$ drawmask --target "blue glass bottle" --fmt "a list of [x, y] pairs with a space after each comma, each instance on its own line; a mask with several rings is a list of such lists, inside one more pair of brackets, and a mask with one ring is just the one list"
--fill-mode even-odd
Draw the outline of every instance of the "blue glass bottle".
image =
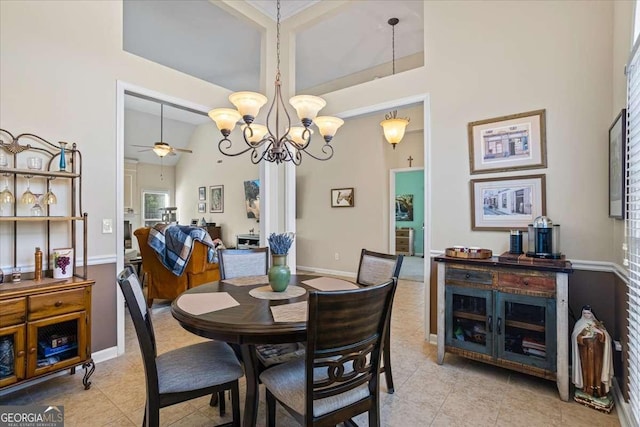
[[61, 149], [60, 155], [59, 170], [65, 172], [66, 172], [66, 155], [65, 151], [66, 145], [68, 143], [60, 141], [60, 145]]

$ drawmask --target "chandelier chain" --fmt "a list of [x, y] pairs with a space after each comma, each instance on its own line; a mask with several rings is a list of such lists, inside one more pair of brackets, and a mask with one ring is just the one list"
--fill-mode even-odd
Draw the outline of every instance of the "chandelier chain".
[[281, 13], [280, 0], [277, 0], [277, 15], [276, 38], [277, 61], [276, 74], [276, 81], [279, 82], [280, 80], [280, 29], [281, 23], [280, 25]]

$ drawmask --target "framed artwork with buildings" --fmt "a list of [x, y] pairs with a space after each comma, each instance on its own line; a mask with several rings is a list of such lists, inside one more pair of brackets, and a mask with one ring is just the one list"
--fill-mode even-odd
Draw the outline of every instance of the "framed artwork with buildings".
[[547, 164], [546, 151], [546, 132], [545, 109], [533, 111], [488, 119], [468, 123], [468, 137], [470, 168], [471, 174], [476, 174], [542, 168], [546, 168]]
[[625, 169], [626, 131], [626, 109], [622, 109], [609, 129], [609, 217], [613, 218], [624, 219], [626, 207], [625, 204]]
[[471, 202], [471, 222], [472, 230], [485, 230], [489, 231], [510, 230], [527, 230], [527, 226], [532, 223], [535, 218], [542, 215], [546, 215], [546, 202], [545, 175], [528, 175], [503, 178], [494, 178], [470, 180]]

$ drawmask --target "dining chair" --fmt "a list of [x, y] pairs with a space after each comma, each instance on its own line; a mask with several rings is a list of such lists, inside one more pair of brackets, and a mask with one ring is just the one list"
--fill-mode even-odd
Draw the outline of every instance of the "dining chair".
[[218, 259], [220, 271], [220, 280], [238, 278], [236, 277], [257, 276], [266, 275], [269, 267], [269, 247], [259, 247], [261, 248], [237, 249], [224, 249], [218, 251]]
[[[403, 260], [403, 255], [394, 255], [381, 253], [362, 249], [357, 276], [357, 283], [364, 286], [368, 286], [385, 282], [393, 277], [398, 278], [400, 273]], [[389, 316], [389, 323], [383, 346], [383, 363], [380, 371], [385, 373], [385, 378], [388, 393], [393, 394], [394, 388], [391, 365], [391, 348], [390, 344], [391, 324], [391, 316]]]
[[259, 377], [266, 389], [267, 414], [267, 427], [275, 426], [276, 400], [303, 426], [334, 426], [341, 422], [350, 422], [352, 417], [368, 411], [369, 426], [380, 426], [379, 372], [383, 339], [390, 314], [397, 281], [393, 278], [382, 284], [344, 291], [310, 291], [308, 298], [307, 345], [305, 358], [277, 365], [264, 371]]
[[[159, 409], [206, 395], [212, 394], [211, 405], [216, 400], [217, 394], [230, 389], [232, 399], [232, 422], [222, 424], [226, 426], [240, 426], [240, 411], [238, 379], [243, 376], [242, 367], [231, 347], [226, 342], [210, 341], [183, 347], [158, 355], [153, 325], [138, 278], [131, 267], [127, 267], [118, 276], [117, 280], [126, 301], [136, 332], [143, 360], [146, 380], [146, 402], [143, 426], [159, 426]], [[221, 399], [221, 417], [223, 412]]]

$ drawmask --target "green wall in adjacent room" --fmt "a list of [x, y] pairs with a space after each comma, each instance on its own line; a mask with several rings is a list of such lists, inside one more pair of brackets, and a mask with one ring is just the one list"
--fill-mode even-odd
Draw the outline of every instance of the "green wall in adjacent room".
[[395, 189], [396, 196], [411, 194], [413, 195], [413, 221], [396, 221], [396, 227], [409, 227], [414, 229], [414, 254], [424, 254], [424, 232], [423, 228], [424, 222], [424, 170], [416, 170], [414, 171], [399, 172], [396, 174]]

